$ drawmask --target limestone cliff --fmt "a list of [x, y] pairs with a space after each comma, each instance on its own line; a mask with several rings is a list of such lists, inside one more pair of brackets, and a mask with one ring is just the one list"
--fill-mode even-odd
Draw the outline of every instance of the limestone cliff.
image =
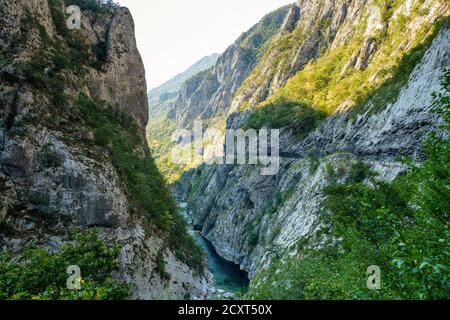
[[284, 7], [266, 16], [256, 25], [245, 33], [220, 56], [215, 66], [211, 69], [197, 75], [185, 82], [173, 106], [172, 110], [173, 117], [181, 126], [186, 127], [192, 124], [193, 120], [198, 117], [208, 119], [221, 114], [226, 113], [233, 96], [261, 58], [263, 53], [263, 49], [278, 32], [283, 22], [289, 7]]
[[[253, 275], [273, 257], [285, 251], [294, 250], [299, 239], [310, 234], [316, 226], [315, 219], [323, 196], [322, 189], [334, 180], [330, 176], [330, 168], [341, 173], [340, 181], [345, 181], [351, 164], [361, 160], [369, 164], [384, 179], [391, 181], [404, 171], [404, 166], [396, 160], [398, 156], [411, 156], [420, 160], [421, 141], [432, 131], [438, 127], [440, 117], [430, 112], [432, 93], [440, 89], [439, 78], [442, 68], [450, 65], [449, 29], [443, 29], [416, 69], [396, 102], [378, 114], [370, 115], [370, 110], [354, 119], [349, 112], [331, 117], [299, 143], [286, 131], [282, 140], [282, 166], [277, 176], [265, 177], [251, 166], [203, 166], [187, 175], [178, 185], [181, 190], [190, 189], [187, 195], [195, 223], [212, 242], [224, 257], [239, 264]], [[310, 157], [311, 152], [318, 152], [320, 159], [316, 164]], [[274, 203], [277, 207], [271, 214], [267, 211]], [[196, 189], [187, 181], [197, 182]]]
[[[181, 87], [187, 79], [199, 73], [209, 69], [214, 66], [217, 61], [219, 54], [211, 54], [213, 55], [206, 56], [199, 60], [187, 69], [159, 86], [149, 91], [148, 96], [149, 102], [154, 104], [160, 102], [165, 102], [169, 99], [177, 95], [181, 89]], [[152, 115], [154, 113], [153, 111], [149, 113]]]
[[[295, 254], [297, 242], [317, 229], [316, 219], [324, 196], [322, 189], [333, 181], [346, 181], [352, 163], [363, 161], [380, 174], [380, 178], [390, 181], [406, 170], [397, 157], [409, 156], [420, 163], [422, 141], [439, 126], [439, 116], [431, 112], [432, 93], [440, 89], [439, 78], [443, 68], [450, 66], [449, 28], [438, 21], [449, 16], [449, 4], [441, 1], [397, 1], [390, 7], [385, 7], [378, 1], [299, 1], [283, 14], [284, 20], [252, 69], [223, 106], [213, 100], [190, 107], [190, 101], [199, 102], [196, 95], [199, 77], [188, 83], [176, 106], [181, 126], [201, 115], [204, 119], [222, 114], [229, 128], [245, 127], [257, 111], [269, 108], [261, 126], [271, 127], [271, 116], [277, 117], [277, 107], [289, 111], [285, 104], [302, 105], [325, 112], [327, 116], [316, 127], [298, 136], [293, 131], [296, 114], [282, 125], [281, 148], [282, 163], [279, 173], [274, 177], [261, 176], [259, 169], [252, 166], [215, 166], [203, 165], [187, 173], [175, 186], [175, 192], [180, 198], [187, 199], [195, 224], [214, 245], [222, 256], [237, 263], [252, 276], [269, 264], [271, 259]], [[229, 76], [243, 71], [232, 70]], [[332, 173], [339, 172], [336, 178]]]
[[97, 72], [93, 70], [88, 79], [91, 93], [103, 100], [110, 101], [118, 104], [124, 108], [137, 122], [141, 129], [145, 128], [148, 122], [148, 112], [146, 107], [147, 91], [144, 66], [136, 45], [134, 34], [134, 23], [131, 14], [127, 8], [118, 8], [110, 18], [106, 21], [98, 21], [88, 15], [84, 16], [83, 26], [88, 32], [87, 37], [91, 43], [103, 43], [106, 48], [105, 59], [108, 62], [101, 72]]
[[[18, 255], [30, 241], [56, 252], [75, 230], [85, 231], [91, 228], [98, 228], [102, 239], [109, 243], [118, 242], [122, 248], [120, 256], [121, 268], [116, 277], [132, 284], [133, 298], [144, 299], [186, 298], [205, 294], [206, 280], [176, 252], [167, 235], [158, 222], [157, 214], [176, 215], [168, 191], [152, 163], [144, 137], [148, 114], [144, 66], [135, 43], [133, 19], [126, 8], [102, 5], [96, 11], [82, 7], [81, 30], [69, 30], [66, 26], [66, 2], [58, 0], [0, 0], [0, 197], [3, 210], [0, 219], [0, 247], [12, 249]], [[133, 158], [135, 169], [144, 166], [140, 178], [131, 176], [123, 168]], [[147, 182], [140, 182], [147, 194], [142, 194], [139, 201], [135, 185], [146, 176]], [[170, 277], [155, 271], [158, 257], [162, 257], [163, 267]], [[146, 212], [149, 205], [162, 211], [152, 213]], [[144, 198], [158, 203], [146, 204]], [[177, 234], [182, 235], [187, 231], [180, 229]]]

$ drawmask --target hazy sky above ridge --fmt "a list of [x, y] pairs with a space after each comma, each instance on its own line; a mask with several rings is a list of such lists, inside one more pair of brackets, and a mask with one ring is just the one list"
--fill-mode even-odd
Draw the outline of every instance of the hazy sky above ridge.
[[183, 71], [204, 56], [216, 53], [221, 53], [230, 45], [244, 32], [259, 21], [264, 15], [280, 7], [294, 2], [294, 0], [118, 0], [121, 5], [129, 8], [135, 20], [136, 36], [139, 50], [145, 63], [148, 88], [150, 89], [159, 85]]

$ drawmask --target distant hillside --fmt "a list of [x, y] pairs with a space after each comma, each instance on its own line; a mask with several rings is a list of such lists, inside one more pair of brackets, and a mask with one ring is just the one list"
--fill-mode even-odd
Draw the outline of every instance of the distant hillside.
[[[152, 90], [148, 93], [149, 111], [149, 123], [147, 129], [147, 137], [150, 146], [153, 152], [156, 156], [159, 162], [159, 166], [162, 170], [165, 177], [171, 182], [175, 181], [180, 177], [179, 174], [187, 169], [172, 165], [175, 167], [165, 165], [170, 161], [165, 158], [172, 145], [169, 143], [172, 132], [176, 129], [176, 124], [171, 113], [177, 97], [179, 96], [181, 89], [188, 80], [206, 71], [215, 65], [220, 55], [214, 54], [201, 59], [185, 71], [158, 87]], [[178, 173], [171, 176], [172, 172]]]
[[[265, 16], [262, 20], [249, 30], [245, 32], [219, 57], [215, 56], [210, 68], [205, 67], [201, 72], [198, 66], [204, 64], [205, 57], [185, 72], [158, 88], [149, 92], [149, 123], [147, 129], [147, 137], [152, 153], [156, 160], [158, 168], [169, 183], [173, 183], [180, 179], [181, 174], [188, 171], [197, 165], [193, 163], [187, 164], [173, 164], [171, 153], [174, 144], [171, 138], [173, 133], [176, 129], [185, 127], [178, 118], [182, 117], [189, 124], [198, 116], [202, 114], [217, 115], [224, 110], [239, 87], [263, 56], [263, 51], [273, 38], [280, 30], [291, 6], [285, 6]], [[180, 81], [186, 78], [176, 92], [170, 90], [171, 84]], [[226, 118], [218, 116], [219, 122]], [[186, 103], [189, 99], [193, 104]], [[213, 111], [207, 108], [214, 107]], [[191, 70], [197, 70], [196, 74]]]
[[162, 96], [164, 101], [164, 97], [169, 97], [177, 94], [181, 87], [184, 82], [194, 75], [206, 70], [213, 66], [217, 61], [220, 55], [218, 54], [212, 54], [212, 55], [204, 57], [197, 62], [182, 73], [179, 74], [173, 78], [156, 88], [151, 90], [148, 95], [150, 101], [158, 101]]

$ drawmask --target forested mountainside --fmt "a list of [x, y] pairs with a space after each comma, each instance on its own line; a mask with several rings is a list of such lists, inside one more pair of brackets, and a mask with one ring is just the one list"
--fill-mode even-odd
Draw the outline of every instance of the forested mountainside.
[[[249, 273], [252, 283], [246, 297], [278, 299], [448, 298], [449, 231], [448, 226], [449, 186], [448, 143], [445, 120], [448, 116], [448, 72], [443, 78], [444, 69], [450, 66], [450, 31], [448, 21], [450, 10], [449, 2], [436, 0], [379, 1], [327, 0], [299, 0], [294, 4], [273, 12], [243, 35], [221, 55], [214, 67], [187, 80], [174, 103], [167, 111], [168, 125], [161, 129], [156, 154], [169, 155], [158, 158], [158, 164], [168, 180], [174, 183], [175, 195], [187, 203], [195, 225], [210, 240], [221, 256], [238, 264]], [[198, 163], [183, 166], [170, 163], [171, 135], [176, 128], [188, 129], [200, 118], [206, 128], [281, 128], [281, 166], [277, 176], [262, 176], [258, 167], [247, 165], [209, 165]], [[381, 269], [384, 285], [381, 290], [367, 290], [367, 269], [375, 265]]]
[[[0, 228], [0, 299], [121, 299], [125, 298], [156, 299], [201, 297], [205, 292], [206, 281], [204, 277], [202, 253], [186, 231], [186, 223], [177, 215], [177, 207], [152, 159], [144, 134], [148, 118], [147, 90], [143, 63], [136, 47], [133, 20], [129, 11], [113, 3], [87, 0], [0, 0], [0, 199], [1, 203]], [[69, 265], [79, 266], [83, 280], [81, 292], [66, 289], [67, 269]], [[69, 30], [67, 23], [66, 6], [76, 5], [81, 8], [81, 29]]]

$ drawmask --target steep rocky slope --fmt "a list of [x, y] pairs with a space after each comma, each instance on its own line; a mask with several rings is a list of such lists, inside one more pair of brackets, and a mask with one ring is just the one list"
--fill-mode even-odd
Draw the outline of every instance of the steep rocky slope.
[[161, 85], [160, 86], [149, 91], [148, 96], [149, 101], [150, 115], [156, 114], [154, 110], [152, 110], [152, 105], [157, 107], [159, 103], [163, 103], [172, 98], [176, 97], [185, 81], [191, 77], [212, 67], [217, 61], [219, 54], [211, 54], [213, 55], [206, 56], [199, 60], [186, 70]]
[[222, 114], [226, 113], [232, 98], [235, 92], [260, 60], [264, 51], [265, 47], [277, 33], [281, 27], [289, 7], [284, 7], [268, 15], [252, 28], [246, 32], [231, 46], [220, 56], [215, 66], [211, 69], [197, 75], [188, 80], [183, 86], [179, 95], [173, 107], [173, 112], [174, 117], [181, 126], [186, 127], [190, 126], [194, 118], [201, 117], [207, 119]]
[[[81, 30], [69, 30], [66, 26], [65, 2], [58, 0], [0, 0], [0, 181], [2, 212], [0, 219], [0, 247], [12, 249], [18, 255], [31, 240], [52, 251], [58, 251], [62, 244], [70, 240], [73, 232], [98, 228], [102, 239], [111, 244], [116, 242], [121, 246], [120, 269], [116, 277], [131, 283], [133, 297], [141, 299], [170, 298], [181, 299], [205, 294], [206, 281], [202, 276], [202, 265], [192, 266], [192, 243], [176, 213], [176, 208], [150, 156], [143, 136], [148, 118], [147, 95], [144, 67], [135, 43], [133, 18], [127, 9], [109, 5], [101, 5], [93, 9], [86, 6], [87, 1], [75, 1], [83, 9]], [[172, 233], [179, 235], [175, 240], [167, 235]]]
[[258, 23], [249, 30], [241, 35], [218, 59], [214, 66], [187, 79], [182, 85], [178, 93], [167, 101], [163, 101], [155, 108], [150, 109], [151, 117], [148, 130], [148, 139], [152, 150], [154, 151], [159, 169], [170, 183], [177, 181], [182, 173], [198, 165], [198, 163], [174, 163], [171, 153], [173, 147], [172, 134], [178, 129], [192, 127], [195, 120], [201, 118], [210, 126], [225, 127], [226, 115], [230, 102], [236, 92], [261, 59], [271, 40], [280, 30], [290, 6], [279, 9], [267, 15]]
[[147, 139], [157, 161], [158, 166], [168, 181], [173, 182], [179, 178], [179, 172], [184, 171], [171, 162], [170, 149], [174, 146], [171, 142], [171, 135], [176, 127], [176, 122], [174, 118], [174, 111], [173, 106], [184, 84], [187, 80], [201, 72], [205, 72], [216, 64], [219, 54], [214, 54], [201, 59], [182, 73], [176, 76], [160, 86], [150, 91], [148, 95], [149, 105], [149, 113], [150, 117], [147, 129]]
[[[180, 184], [184, 188], [191, 188], [188, 197], [195, 222], [216, 247], [221, 255], [239, 264], [252, 275], [267, 262], [270, 255], [277, 255], [295, 245], [302, 237], [310, 234], [315, 226], [315, 219], [323, 195], [321, 190], [333, 181], [332, 172], [340, 172], [339, 181], [345, 181], [352, 164], [362, 160], [368, 164], [385, 179], [391, 181], [404, 170], [404, 166], [396, 160], [400, 156], [411, 156], [420, 160], [421, 142], [427, 134], [436, 129], [439, 123], [439, 116], [429, 112], [432, 102], [432, 93], [439, 90], [439, 77], [443, 67], [450, 65], [449, 30], [444, 28], [440, 33], [420, 64], [416, 68], [407, 85], [401, 92], [397, 101], [378, 114], [370, 116], [370, 106], [367, 112], [353, 119], [349, 112], [332, 116], [299, 143], [295, 143], [286, 131], [283, 139], [282, 166], [277, 176], [264, 177], [252, 166], [231, 166], [225, 167], [203, 166], [185, 177]], [[185, 185], [186, 181], [194, 181], [190, 187]]]
[[[391, 181], [406, 169], [397, 157], [409, 156], [420, 163], [422, 143], [430, 133], [437, 130], [440, 120], [438, 115], [431, 112], [432, 93], [440, 89], [439, 78], [443, 68], [450, 66], [449, 28], [443, 22], [449, 14], [448, 2], [440, 1], [331, 1], [299, 1], [283, 12], [284, 20], [268, 43], [262, 46], [259, 57], [250, 70], [236, 66], [220, 78], [227, 79], [236, 74], [245, 75], [239, 87], [233, 86], [219, 103], [214, 99], [203, 99], [216, 96], [216, 88], [201, 75], [187, 82], [175, 105], [176, 118], [181, 127], [188, 127], [196, 118], [210, 119], [219, 117], [231, 128], [247, 127], [249, 123], [257, 123], [256, 128], [273, 127], [274, 119], [282, 112], [289, 120], [282, 124], [281, 151], [282, 161], [279, 173], [275, 176], [261, 176], [259, 170], [253, 166], [214, 166], [202, 165], [184, 175], [175, 186], [177, 196], [188, 201], [195, 224], [214, 245], [222, 256], [237, 263], [252, 276], [270, 264], [271, 259], [296, 254], [297, 243], [318, 228], [316, 219], [324, 196], [322, 189], [332, 183], [346, 181], [351, 174], [352, 166], [362, 161], [379, 173], [379, 178]], [[327, 117], [313, 126], [299, 120], [309, 109], [325, 113]], [[226, 64], [235, 61], [224, 54], [218, 61]]]

